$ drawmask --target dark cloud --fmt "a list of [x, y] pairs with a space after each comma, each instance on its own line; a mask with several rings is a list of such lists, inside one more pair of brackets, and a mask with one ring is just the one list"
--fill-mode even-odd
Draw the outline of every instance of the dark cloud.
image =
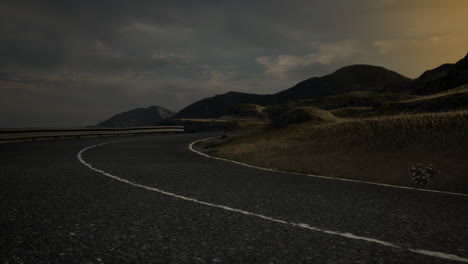
[[[177, 110], [201, 98], [232, 90], [257, 93], [272, 93], [289, 87], [302, 79], [331, 72], [338, 67], [353, 63], [368, 63], [382, 65], [411, 76], [418, 76], [422, 70], [465, 56], [468, 37], [460, 33], [468, 31], [463, 0], [452, 0], [441, 6], [440, 1], [429, 0], [424, 3], [414, 0], [343, 0], [321, 1], [315, 0], [281, 1], [277, 0], [237, 1], [206, 0], [202, 1], [172, 0], [144, 1], [104, 0], [61, 1], [57, 0], [37, 1], [5, 0], [0, 3], [0, 126], [49, 126], [93, 124], [117, 112], [154, 104]], [[410, 63], [405, 59], [411, 55]]]

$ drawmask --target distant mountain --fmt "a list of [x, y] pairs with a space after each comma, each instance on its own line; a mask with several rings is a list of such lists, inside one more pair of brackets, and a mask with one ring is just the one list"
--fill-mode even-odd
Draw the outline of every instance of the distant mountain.
[[454, 64], [445, 64], [430, 70], [426, 71], [419, 77], [408, 83], [392, 85], [384, 88], [384, 92], [404, 92], [419, 95], [425, 95], [432, 94], [452, 89], [468, 83], [468, 54], [462, 59]]
[[154, 126], [159, 124], [163, 120], [172, 117], [174, 114], [174, 112], [159, 106], [152, 106], [147, 108], [140, 108], [134, 109], [130, 111], [120, 113], [115, 115], [109, 119], [104, 121], [96, 125], [99, 127], [123, 127], [146, 126]]
[[458, 87], [464, 84], [468, 83], [468, 54], [462, 59], [454, 64], [445, 64], [437, 68], [425, 72], [418, 78], [414, 80], [411, 84], [411, 90], [413, 94], [424, 95], [436, 93]]
[[282, 103], [293, 100], [307, 99], [356, 91], [378, 91], [389, 85], [407, 83], [412, 80], [394, 72], [381, 67], [366, 65], [352, 65], [340, 69], [331, 74], [321, 77], [316, 77], [308, 79], [297, 84], [291, 88], [276, 94], [266, 95], [262, 95], [232, 92], [204, 99], [194, 103], [181, 110], [173, 117], [178, 118], [214, 118], [231, 114], [233, 108], [240, 104], [255, 104], [265, 106]]
[[261, 95], [244, 93], [236, 92], [229, 92], [224, 94], [211, 97], [203, 99], [192, 104], [179, 111], [173, 118], [216, 118], [225, 115], [230, 115], [235, 107], [240, 104], [248, 104], [269, 105], [276, 103], [276, 97], [273, 95]]
[[353, 65], [341, 68], [333, 73], [322, 77], [314, 77], [301, 82], [291, 88], [276, 94], [280, 103], [293, 100], [306, 99], [339, 94], [357, 91], [378, 91], [389, 85], [407, 83], [411, 81], [410, 79], [383, 67], [368, 65]]

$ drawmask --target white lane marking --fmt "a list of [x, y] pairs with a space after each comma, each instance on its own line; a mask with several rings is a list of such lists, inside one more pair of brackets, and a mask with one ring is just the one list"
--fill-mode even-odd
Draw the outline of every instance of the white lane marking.
[[216, 135], [215, 137], [211, 137], [195, 141], [189, 144], [189, 149], [198, 154], [210, 158], [225, 161], [252, 168], [268, 171], [275, 172], [285, 173], [304, 176], [310, 177], [321, 178], [330, 180], [334, 180], [352, 182], [362, 183], [382, 186], [396, 188], [404, 189], [421, 191], [438, 193], [454, 195], [463, 196], [468, 197], [468, 194], [452, 192], [427, 189], [414, 188], [412, 187], [401, 186], [386, 184], [357, 180], [341, 178], [337, 178], [326, 176], [307, 174], [295, 172], [291, 172], [255, 166], [247, 164], [232, 160], [211, 156], [196, 150], [193, 147], [194, 144], [212, 139], [217, 138]]
[[211, 207], [218, 208], [229, 211], [255, 217], [273, 222], [291, 226], [306, 229], [317, 232], [333, 235], [344, 237], [349, 239], [360, 240], [377, 244], [388, 247], [400, 249], [405, 249], [411, 252], [438, 258], [468, 263], [468, 258], [460, 257], [456, 255], [433, 251], [420, 249], [404, 248], [395, 244], [377, 239], [359, 236], [349, 233], [345, 233], [317, 228], [307, 224], [290, 222], [242, 210], [226, 206], [206, 202], [169, 192], [156, 188], [136, 183], [119, 177], [94, 167], [83, 159], [82, 154], [86, 151], [93, 148], [104, 145], [114, 143], [125, 141], [138, 140], [143, 138], [139, 138], [135, 139], [129, 139], [106, 142], [86, 147], [77, 153], [77, 157], [80, 162], [90, 169], [103, 175], [124, 183], [150, 191], [152, 191], [172, 197], [183, 200]]
[[462, 262], [468, 262], [468, 260], [467, 258], [463, 258], [456, 255], [443, 253], [441, 252], [437, 252], [419, 249], [408, 249], [409, 251], [420, 254], [434, 257], [443, 259], [447, 259]]

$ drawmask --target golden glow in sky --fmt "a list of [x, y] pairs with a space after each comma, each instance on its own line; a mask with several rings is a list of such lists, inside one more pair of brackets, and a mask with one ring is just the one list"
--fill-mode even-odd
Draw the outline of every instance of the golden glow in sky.
[[191, 0], [151, 1], [111, 1], [75, 1], [71, 4], [60, 4], [60, 1], [4, 0], [0, 4], [0, 126], [78, 126], [94, 124], [116, 113], [144, 106], [157, 105], [176, 111], [198, 100], [231, 91], [262, 94], [272, 94], [286, 89], [307, 78], [326, 75], [344, 66], [355, 64], [368, 64], [382, 66], [414, 79], [425, 71], [447, 63], [455, 63], [468, 53], [468, 0], [307, 0], [195, 1]]

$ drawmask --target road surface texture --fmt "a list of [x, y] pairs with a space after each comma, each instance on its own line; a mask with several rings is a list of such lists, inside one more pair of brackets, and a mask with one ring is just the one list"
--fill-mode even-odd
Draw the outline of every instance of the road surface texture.
[[260, 170], [202, 156], [188, 149], [189, 143], [214, 134], [180, 134], [133, 137], [94, 138], [0, 144], [0, 208], [1, 214], [0, 257], [1, 263], [285, 263], [462, 263], [468, 259], [468, 196], [403, 189], [355, 182], [349, 182]]

